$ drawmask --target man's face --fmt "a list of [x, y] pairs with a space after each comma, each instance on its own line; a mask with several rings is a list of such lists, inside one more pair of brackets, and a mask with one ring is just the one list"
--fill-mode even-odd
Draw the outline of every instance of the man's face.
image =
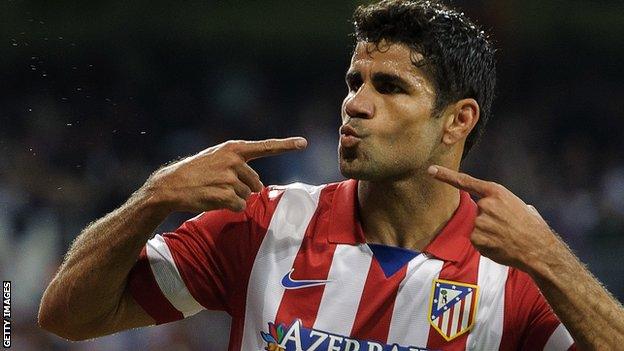
[[402, 44], [386, 44], [382, 42], [378, 51], [373, 43], [358, 42], [346, 78], [349, 91], [342, 105], [342, 123], [339, 147], [339, 163], [341, 172], [345, 177], [364, 180], [396, 180], [409, 177], [427, 168], [436, 152], [436, 148], [440, 143], [442, 131], [442, 119], [432, 117], [435, 100], [434, 86], [421, 70], [412, 64], [410, 48]]

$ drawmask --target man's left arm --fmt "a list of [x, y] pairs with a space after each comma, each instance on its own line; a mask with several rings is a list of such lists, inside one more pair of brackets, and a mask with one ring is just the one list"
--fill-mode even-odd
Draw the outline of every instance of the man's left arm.
[[528, 273], [535, 282], [546, 299], [574, 339], [578, 348], [582, 350], [613, 350], [621, 348], [624, 343], [624, 308], [601, 284], [586, 268], [532, 206], [528, 205], [503, 186], [492, 182], [485, 181], [439, 166], [431, 166], [428, 171], [434, 178], [481, 197], [477, 202], [479, 213], [475, 220], [475, 228], [471, 236], [471, 241], [481, 254], [499, 263], [517, 268]]

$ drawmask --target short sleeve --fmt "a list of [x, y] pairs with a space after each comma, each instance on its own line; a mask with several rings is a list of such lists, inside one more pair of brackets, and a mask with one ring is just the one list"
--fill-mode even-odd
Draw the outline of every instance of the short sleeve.
[[157, 235], [147, 242], [129, 276], [128, 283], [132, 296], [158, 324], [166, 323], [188, 317], [204, 309], [225, 311], [234, 316], [243, 312], [239, 309], [244, 308], [247, 283], [255, 256], [266, 232], [272, 215], [279, 199], [266, 188], [262, 192], [253, 194], [248, 200], [245, 211], [238, 213], [227, 210], [205, 212], [196, 217], [185, 222], [174, 232]]
[[560, 321], [532, 279], [525, 273], [516, 269], [511, 269], [506, 283], [505, 304], [505, 331], [501, 349], [506, 349], [560, 351], [575, 350], [574, 341], [565, 327]]

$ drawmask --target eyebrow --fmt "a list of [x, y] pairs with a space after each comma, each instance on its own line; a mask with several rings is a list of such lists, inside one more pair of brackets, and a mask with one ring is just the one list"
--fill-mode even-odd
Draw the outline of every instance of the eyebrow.
[[394, 74], [384, 73], [381, 72], [373, 74], [372, 80], [376, 83], [389, 84], [396, 85], [405, 89], [410, 88], [411, 84], [406, 80]]
[[[412, 87], [411, 83], [405, 79], [397, 75], [389, 73], [379, 72], [378, 73], [374, 73], [372, 79], [374, 83], [389, 84], [393, 84], [401, 87], [407, 89]], [[360, 71], [348, 71], [345, 78], [347, 82], [359, 79], [360, 80], [362, 79]]]

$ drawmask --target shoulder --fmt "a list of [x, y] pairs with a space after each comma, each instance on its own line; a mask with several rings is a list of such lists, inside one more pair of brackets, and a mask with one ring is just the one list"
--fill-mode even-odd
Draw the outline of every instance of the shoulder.
[[[332, 191], [338, 184], [329, 184], [313, 185], [298, 182], [286, 185], [273, 185], [268, 187], [259, 195], [263, 197], [261, 201], [265, 202], [270, 201], [275, 202], [275, 209], [271, 217], [273, 222], [282, 221], [293, 224], [297, 223], [299, 225], [308, 221], [310, 216], [326, 208], [325, 204], [330, 203], [333, 197]], [[258, 217], [255, 213], [252, 217]]]
[[540, 293], [538, 288], [530, 276], [526, 273], [516, 268], [510, 267], [509, 269], [506, 286], [506, 291], [507, 289], [509, 295], [517, 298], [520, 297], [530, 297], [534, 299], [540, 297], [541, 293]]
[[267, 227], [276, 213], [293, 212], [293, 210], [316, 208], [320, 201], [331, 201], [331, 194], [333, 190], [338, 187], [340, 183], [314, 185], [298, 182], [284, 185], [270, 185], [263, 188], [260, 192], [252, 193], [247, 200], [247, 204], [245, 210], [241, 212], [234, 212], [226, 209], [204, 212], [186, 222], [185, 226], [200, 228], [221, 227], [225, 225], [236, 223], [252, 223], [263, 227]]
[[281, 196], [286, 193], [292, 196], [298, 196], [304, 199], [313, 199], [319, 195], [321, 190], [327, 187], [330, 184], [313, 185], [300, 182], [297, 182], [284, 185], [271, 185], [266, 187], [258, 194], [263, 197], [265, 194], [268, 199], [275, 199]]
[[528, 274], [516, 268], [503, 265], [491, 260], [484, 256], [479, 255], [480, 259], [479, 274], [479, 281], [488, 282], [500, 289], [504, 291], [506, 307], [522, 308], [526, 308], [528, 304], [534, 303], [541, 295], [536, 285]]

